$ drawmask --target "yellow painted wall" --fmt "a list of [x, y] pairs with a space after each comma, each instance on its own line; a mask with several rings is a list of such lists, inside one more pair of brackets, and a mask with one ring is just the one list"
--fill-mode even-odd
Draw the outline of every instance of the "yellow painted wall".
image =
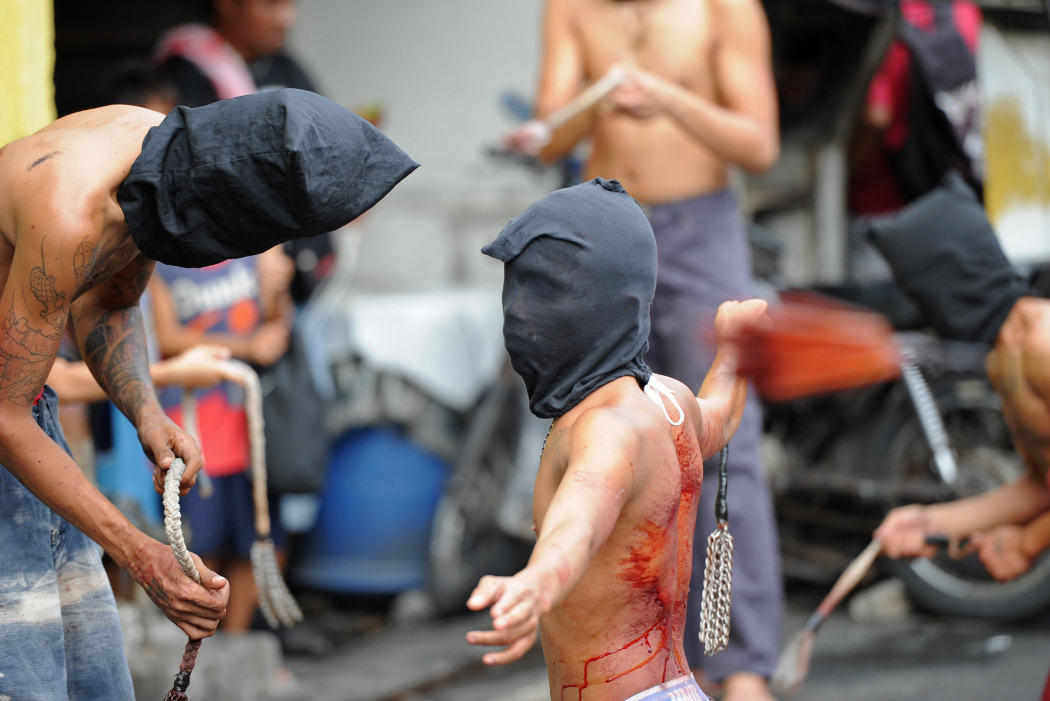
[[[1050, 146], [1044, 134], [1037, 134], [1026, 121], [1018, 100], [1008, 97], [1001, 97], [985, 106], [986, 176], [985, 200], [990, 219], [995, 223], [1010, 207], [1028, 205], [1050, 207]], [[1044, 124], [1039, 126], [1045, 131], [1049, 127]]]
[[55, 119], [53, 71], [54, 67], [54, 17], [52, 0], [0, 0], [0, 146], [33, 132]]

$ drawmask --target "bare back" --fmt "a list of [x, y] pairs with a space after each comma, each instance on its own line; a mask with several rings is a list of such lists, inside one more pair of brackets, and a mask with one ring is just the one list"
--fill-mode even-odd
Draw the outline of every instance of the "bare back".
[[[672, 426], [662, 410], [638, 389], [626, 399], [597, 410], [615, 412], [640, 435], [639, 459], [610, 468], [633, 471], [633, 481], [641, 486], [624, 506], [612, 532], [588, 564], [585, 574], [568, 596], [541, 619], [541, 632], [552, 698], [579, 701], [590, 699], [623, 699], [639, 691], [689, 673], [682, 643], [691, 567], [693, 533], [704, 470], [695, 428], [699, 423], [697, 403], [684, 384], [662, 377], [688, 416], [680, 426]], [[543, 452], [534, 499], [534, 515], [539, 525], [564, 475], [574, 423], [558, 421]], [[665, 400], [669, 414], [675, 418], [678, 412]]]
[[[109, 264], [95, 267], [88, 282], [97, 282], [123, 268], [137, 252], [131, 241], [115, 194], [140, 152], [142, 141], [147, 131], [164, 119], [158, 112], [130, 106], [109, 106], [68, 115], [31, 135], [0, 148], [0, 290], [5, 285], [15, 248], [22, 240], [35, 239], [33, 245], [41, 245], [37, 237], [61, 235], [91, 238], [96, 249], [94, 262]], [[60, 243], [48, 238], [48, 247]]]

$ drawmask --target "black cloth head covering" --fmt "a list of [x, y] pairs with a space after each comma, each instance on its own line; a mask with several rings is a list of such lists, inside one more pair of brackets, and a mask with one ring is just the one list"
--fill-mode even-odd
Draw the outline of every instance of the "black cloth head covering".
[[372, 207], [418, 165], [395, 144], [361, 117], [315, 93], [292, 89], [278, 89], [216, 102], [199, 108], [178, 107], [144, 137], [142, 151], [116, 195], [137, 246], [152, 259], [184, 267], [198, 267], [257, 253], [285, 241], [319, 234], [341, 227]]
[[567, 412], [598, 387], [623, 376], [635, 376], [643, 386], [652, 373], [642, 360], [648, 348], [650, 309], [656, 285], [656, 246], [653, 231], [643, 211], [618, 182], [598, 179], [554, 192], [530, 206], [523, 214], [510, 222], [482, 252], [505, 262], [503, 290], [504, 340], [514, 368], [525, 382], [533, 414], [552, 419]]
[[943, 339], [994, 343], [1001, 326], [1018, 298], [1035, 294], [1010, 263], [999, 244], [998, 238], [974, 192], [957, 173], [948, 173], [943, 183], [892, 216], [870, 220], [867, 233], [888, 262], [898, 283], [916, 303], [925, 319]]

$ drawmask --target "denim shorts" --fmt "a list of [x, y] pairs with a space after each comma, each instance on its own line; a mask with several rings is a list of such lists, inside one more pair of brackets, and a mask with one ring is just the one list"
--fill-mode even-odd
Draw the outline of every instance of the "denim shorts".
[[[134, 695], [113, 594], [101, 562], [100, 548], [80, 531], [41, 502], [4, 467], [0, 466], [0, 655], [0, 701], [52, 701], [58, 699], [80, 699], [134, 700]], [[57, 398], [53, 390], [47, 388], [32, 410], [39, 426], [69, 454], [57, 417]]]

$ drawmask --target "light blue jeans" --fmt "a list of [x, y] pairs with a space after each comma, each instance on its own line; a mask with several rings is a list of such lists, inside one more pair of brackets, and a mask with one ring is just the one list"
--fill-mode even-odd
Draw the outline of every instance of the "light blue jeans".
[[[102, 564], [99, 547], [79, 530], [45, 505], [23, 486], [7, 469], [0, 465], [0, 654], [0, 700], [20, 701], [89, 700], [134, 700], [134, 695], [114, 599]], [[57, 416], [57, 396], [48, 388], [32, 410], [39, 426], [69, 453]]]

